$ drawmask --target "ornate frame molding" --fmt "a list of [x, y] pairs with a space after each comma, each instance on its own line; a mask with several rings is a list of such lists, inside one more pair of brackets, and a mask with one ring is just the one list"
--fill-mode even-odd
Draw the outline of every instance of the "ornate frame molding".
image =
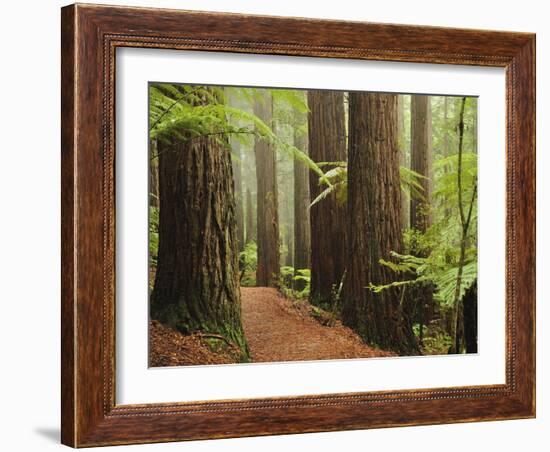
[[[534, 417], [535, 409], [535, 36], [530, 34], [256, 16], [76, 4], [62, 9], [62, 408], [62, 442], [74, 447], [289, 433]], [[507, 142], [506, 267], [506, 384], [500, 385], [223, 401], [119, 406], [115, 404], [115, 247], [114, 100], [116, 47], [141, 47], [307, 56], [505, 67], [506, 73]]]

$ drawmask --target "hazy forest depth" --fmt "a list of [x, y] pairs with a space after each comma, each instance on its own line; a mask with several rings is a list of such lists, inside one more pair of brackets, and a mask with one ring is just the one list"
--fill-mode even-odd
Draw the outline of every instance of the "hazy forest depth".
[[149, 84], [149, 170], [150, 366], [155, 366], [469, 353], [477, 353], [477, 98], [469, 97], [402, 95], [360, 92], [252, 88], [153, 83]]

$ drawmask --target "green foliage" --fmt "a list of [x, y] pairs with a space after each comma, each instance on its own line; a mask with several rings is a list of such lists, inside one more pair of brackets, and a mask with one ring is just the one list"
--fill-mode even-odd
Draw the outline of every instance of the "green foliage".
[[252, 241], [246, 244], [244, 249], [239, 255], [239, 262], [240, 276], [241, 286], [248, 287], [252, 287], [256, 285], [257, 256], [257, 246], [256, 242]]
[[294, 268], [291, 266], [281, 266], [280, 268], [278, 285], [280, 290], [286, 295], [291, 296], [293, 295], [293, 286]]
[[424, 189], [421, 183], [422, 180], [427, 178], [411, 169], [403, 166], [399, 167], [400, 173], [401, 189], [412, 197], [421, 200], [425, 200]]
[[[149, 210], [149, 238], [148, 242], [149, 250], [149, 266], [150, 270], [156, 270], [158, 253], [159, 233], [158, 224], [159, 226], [159, 209], [150, 205]], [[149, 284], [151, 290], [153, 288], [154, 278], [149, 277]]]
[[[311, 274], [311, 269], [296, 269], [291, 266], [281, 266], [278, 284], [279, 289], [286, 297], [297, 299], [309, 297], [310, 290]], [[298, 281], [304, 283], [304, 288], [301, 290], [296, 290], [295, 288]]]
[[225, 121], [222, 110], [218, 108], [219, 104], [216, 94], [217, 92], [219, 98], [219, 89], [198, 86], [163, 84], [151, 84], [149, 88], [149, 106], [150, 138], [168, 142], [174, 138], [184, 141], [195, 136], [199, 136], [210, 132], [216, 127], [223, 126]]
[[[381, 259], [380, 263], [401, 276], [395, 281], [382, 285], [369, 284], [369, 288], [377, 293], [392, 287], [405, 287], [410, 285], [433, 284], [435, 288], [434, 298], [443, 307], [453, 307], [460, 261], [460, 247], [462, 239], [462, 230], [458, 206], [458, 154], [439, 159], [434, 165], [435, 180], [432, 201], [433, 223], [424, 234], [412, 228], [404, 232], [405, 248], [409, 254], [392, 253], [389, 260]], [[464, 153], [462, 163], [462, 178], [464, 210], [468, 210], [473, 197], [471, 226], [466, 237], [466, 251], [459, 293], [459, 301], [477, 279], [477, 207], [475, 186], [477, 182], [477, 155], [473, 153]]]
[[[444, 158], [452, 153], [450, 152], [458, 149], [458, 138], [457, 127], [460, 111], [461, 97], [439, 96], [431, 96], [432, 120], [432, 131], [434, 155], [435, 161], [439, 158]], [[464, 151], [475, 153], [477, 146], [477, 98], [468, 97], [466, 101], [464, 116]]]
[[[458, 268], [453, 267], [438, 275], [437, 284], [438, 290], [435, 295], [440, 303], [446, 306], [452, 306], [456, 287], [457, 276]], [[462, 272], [460, 290], [458, 298], [462, 300], [466, 292], [477, 280], [477, 261], [471, 261], [462, 267]]]
[[285, 122], [291, 123], [293, 120], [295, 112], [304, 114], [309, 111], [306, 100], [306, 95], [307, 91], [303, 90], [289, 89], [271, 89], [270, 92], [275, 102], [280, 105], [287, 106], [286, 110], [289, 114], [288, 120]]
[[[456, 154], [441, 159], [434, 163], [434, 171], [436, 175], [436, 184], [433, 193], [433, 199], [434, 203], [443, 214], [451, 210], [458, 215], [458, 189], [457, 184], [458, 158], [458, 154]], [[462, 158], [462, 173], [463, 203], [466, 211], [474, 192], [477, 181], [477, 153], [463, 153]], [[477, 203], [474, 203], [473, 218], [472, 224], [476, 223], [475, 219], [477, 215]]]
[[[436, 323], [426, 326], [425, 324], [422, 329], [423, 335], [423, 353], [426, 355], [439, 355], [447, 353], [452, 343], [451, 337]], [[413, 331], [418, 339], [420, 336], [420, 324], [413, 324]]]
[[[347, 199], [347, 162], [343, 161], [337, 162], [321, 162], [317, 164], [320, 168], [331, 165], [333, 167], [324, 173], [324, 178], [319, 178], [319, 186], [327, 181], [331, 183], [311, 202], [310, 207], [311, 207], [323, 200], [333, 193], [336, 193], [336, 199], [341, 203], [345, 203]], [[408, 193], [413, 197], [421, 200], [425, 199], [423, 192], [423, 188], [420, 181], [427, 178], [412, 170], [405, 167], [400, 167], [400, 174], [401, 188], [404, 192]]]
[[319, 181], [319, 185], [322, 185], [326, 179], [329, 183], [327, 187], [311, 202], [310, 207], [311, 207], [323, 200], [333, 193], [335, 193], [336, 199], [341, 203], [345, 203], [347, 196], [347, 162], [323, 162], [318, 164], [320, 166], [325, 166], [330, 165], [334, 167], [324, 173], [324, 179], [320, 178]]
[[295, 296], [298, 298], [305, 298], [309, 297], [311, 284], [311, 270], [307, 268], [305, 269], [297, 269], [294, 274], [293, 280], [296, 282], [300, 281], [306, 284], [301, 291], [295, 291]]
[[[401, 287], [421, 284], [432, 283], [437, 288], [434, 295], [437, 301], [444, 306], [452, 306], [454, 298], [458, 268], [458, 257], [454, 263], [442, 260], [437, 249], [426, 258], [410, 255], [403, 255], [393, 252], [391, 254], [395, 261], [387, 261], [381, 258], [380, 264], [389, 268], [398, 274], [402, 274], [414, 277], [401, 280], [397, 280], [385, 285], [376, 285], [370, 284], [369, 288], [377, 293], [392, 287]], [[473, 285], [477, 278], [477, 259], [472, 259], [463, 268], [462, 281], [460, 291], [460, 300], [463, 297], [467, 289]]]
[[[224, 88], [189, 85], [177, 85], [161, 83], [149, 85], [149, 105], [150, 138], [169, 143], [176, 141], [185, 142], [204, 136], [210, 136], [224, 146], [228, 146], [227, 136], [253, 135], [269, 142], [278, 150], [302, 162], [315, 172], [326, 185], [331, 186], [330, 182], [316, 163], [312, 161], [306, 153], [283, 140], [273, 132], [272, 128], [255, 115], [246, 109], [234, 107], [226, 103], [227, 93]], [[269, 91], [275, 98], [288, 103], [293, 108], [307, 109], [303, 95], [290, 90], [274, 90]], [[229, 91], [251, 97], [261, 96], [263, 89], [239, 88], [233, 88]]]

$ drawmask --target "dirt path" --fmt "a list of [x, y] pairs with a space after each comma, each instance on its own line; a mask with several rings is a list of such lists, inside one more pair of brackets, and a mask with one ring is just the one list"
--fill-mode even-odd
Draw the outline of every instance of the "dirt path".
[[275, 289], [271, 288], [261, 287], [257, 288], [241, 288], [242, 300], [242, 322], [251, 353], [253, 362], [309, 360], [355, 358], [388, 356], [388, 353], [371, 348], [364, 344], [358, 336], [349, 329], [338, 322], [335, 326], [324, 326], [302, 310], [296, 308], [291, 301], [285, 298]]

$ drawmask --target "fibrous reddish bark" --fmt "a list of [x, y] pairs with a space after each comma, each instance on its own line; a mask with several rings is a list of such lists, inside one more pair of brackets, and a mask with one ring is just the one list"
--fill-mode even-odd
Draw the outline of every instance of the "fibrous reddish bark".
[[[431, 224], [431, 210], [432, 151], [432, 125], [430, 96], [422, 95], [411, 95], [411, 169], [423, 177], [417, 181], [422, 188], [422, 199], [412, 196], [410, 202], [410, 227], [424, 235]], [[410, 319], [420, 325], [420, 341], [422, 344], [424, 327], [428, 323], [434, 312], [433, 293], [434, 289], [432, 284], [425, 284], [411, 288], [406, 306]], [[424, 257], [430, 253], [428, 249], [420, 249], [419, 244], [412, 241], [410, 253]]]
[[[254, 146], [256, 161], [257, 191], [257, 251], [258, 255], [256, 277], [256, 286], [276, 287], [280, 270], [279, 231], [278, 206], [278, 196], [276, 170], [276, 158], [274, 146], [263, 138], [256, 137]], [[257, 99], [254, 105], [254, 114], [268, 125], [272, 125], [273, 115], [273, 107], [271, 94], [267, 91], [262, 99]]]
[[[311, 234], [311, 278], [310, 303], [318, 305], [332, 305], [334, 301], [334, 294], [341, 282], [345, 269], [345, 245], [346, 237], [345, 224], [346, 210], [344, 205], [338, 201], [334, 193], [310, 208]], [[346, 138], [344, 97], [343, 92], [331, 91], [309, 90], [308, 95], [308, 106], [310, 111], [308, 119], [309, 156], [315, 162], [337, 162], [346, 160]], [[313, 201], [325, 187], [319, 185], [318, 175], [310, 171], [310, 196]], [[323, 170], [328, 171], [332, 166], [324, 166]]]
[[246, 243], [256, 240], [256, 232], [254, 226], [254, 214], [252, 196], [250, 191], [247, 187], [246, 194]]
[[236, 215], [236, 227], [238, 246], [238, 250], [241, 251], [244, 249], [245, 241], [244, 209], [244, 204], [242, 186], [242, 157], [240, 145], [237, 140], [233, 138], [231, 141], [231, 147], [235, 158], [232, 159], [233, 172], [234, 176], [234, 186], [236, 209], [235, 213]]
[[[310, 202], [309, 169], [304, 163], [295, 158], [294, 163], [294, 247], [294, 266], [296, 270], [310, 268], [310, 255], [311, 251], [310, 230], [310, 217], [309, 206]], [[308, 145], [307, 134], [300, 133], [295, 130], [294, 139], [294, 146], [305, 153], [308, 153]]]
[[376, 293], [368, 288], [370, 284], [379, 285], [387, 284], [395, 280], [395, 273], [379, 263], [379, 259], [389, 259], [391, 251], [401, 252], [402, 246], [400, 178], [399, 171], [399, 158], [396, 139], [397, 131], [397, 96], [388, 94], [350, 93], [349, 102], [349, 122], [348, 198], [347, 202], [348, 218], [347, 271], [342, 292], [342, 318], [344, 323], [360, 334], [367, 343], [403, 354], [410, 354], [417, 350], [416, 340], [408, 322], [404, 319], [400, 304], [401, 290], [392, 288]]
[[[241, 325], [240, 295], [238, 281], [237, 245], [233, 180], [230, 150], [211, 136], [203, 136], [172, 143], [158, 142], [160, 207], [159, 212], [159, 238], [158, 261], [153, 291], [151, 295], [150, 313], [152, 318], [186, 333], [201, 331], [221, 334], [240, 347], [246, 354], [246, 344]], [[185, 135], [185, 129], [180, 132]]]

